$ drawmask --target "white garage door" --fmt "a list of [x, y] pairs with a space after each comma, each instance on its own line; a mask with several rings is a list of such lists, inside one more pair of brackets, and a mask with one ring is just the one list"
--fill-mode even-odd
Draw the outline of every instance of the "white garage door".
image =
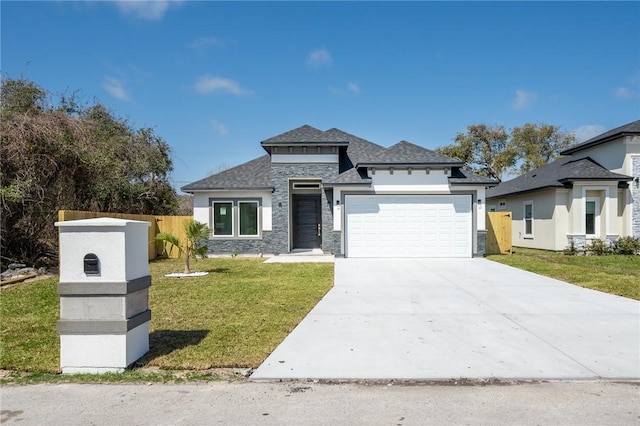
[[414, 196], [383, 195], [349, 195], [345, 197], [346, 231], [346, 257], [472, 257], [472, 220], [471, 195]]

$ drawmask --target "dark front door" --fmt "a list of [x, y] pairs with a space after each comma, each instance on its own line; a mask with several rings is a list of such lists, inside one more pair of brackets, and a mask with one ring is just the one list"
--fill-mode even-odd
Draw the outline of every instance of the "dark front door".
[[293, 248], [321, 248], [321, 211], [320, 207], [321, 199], [320, 195], [293, 195]]

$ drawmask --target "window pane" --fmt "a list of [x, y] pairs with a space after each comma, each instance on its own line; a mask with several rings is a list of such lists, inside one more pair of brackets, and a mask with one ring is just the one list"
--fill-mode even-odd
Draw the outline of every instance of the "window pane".
[[233, 235], [233, 217], [232, 202], [224, 202], [220, 203], [216, 202], [214, 205], [214, 224], [213, 228], [214, 232], [214, 235]]
[[532, 206], [531, 204], [527, 204], [526, 206], [525, 204], [525, 218], [528, 219], [532, 218]]
[[240, 202], [239, 205], [240, 227], [240, 235], [258, 235], [258, 203], [254, 202]]
[[525, 219], [525, 234], [530, 235], [532, 234], [532, 221], [531, 219], [527, 219], [526, 221]]
[[586, 230], [586, 234], [592, 235], [595, 234], [595, 201], [586, 201], [586, 215], [585, 220]]

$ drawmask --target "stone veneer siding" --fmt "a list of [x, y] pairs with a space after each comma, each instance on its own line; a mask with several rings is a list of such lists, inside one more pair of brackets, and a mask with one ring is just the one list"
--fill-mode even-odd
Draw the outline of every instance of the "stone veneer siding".
[[[631, 181], [630, 185], [632, 196], [633, 203], [632, 206], [632, 232], [634, 237], [640, 237], [640, 188], [635, 181]], [[640, 156], [632, 156], [632, 176], [636, 179], [640, 178]]]
[[344, 257], [344, 252], [342, 249], [342, 232], [340, 231], [333, 231], [333, 252], [336, 256], [340, 256]]
[[[290, 201], [289, 184], [290, 180], [316, 178], [327, 180], [331, 179], [338, 175], [338, 163], [330, 164], [272, 164], [272, 185], [274, 189], [272, 196], [272, 209], [273, 213], [272, 224], [272, 233], [270, 243], [270, 247], [267, 251], [276, 254], [288, 253], [290, 240], [289, 231], [289, 224]], [[322, 237], [322, 250], [326, 253], [334, 253], [333, 226], [332, 191], [324, 189], [321, 193]]]
[[271, 232], [269, 231], [263, 231], [262, 238], [242, 238], [226, 239], [210, 238], [207, 242], [209, 253], [220, 254], [270, 254], [273, 252], [270, 250]]
[[475, 256], [482, 257], [485, 255], [486, 251], [486, 240], [487, 230], [478, 230], [476, 234], [477, 238], [477, 250], [475, 254]]

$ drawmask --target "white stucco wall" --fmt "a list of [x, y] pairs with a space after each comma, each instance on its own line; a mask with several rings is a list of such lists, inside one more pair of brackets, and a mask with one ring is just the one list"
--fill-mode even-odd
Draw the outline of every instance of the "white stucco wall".
[[271, 162], [278, 164], [310, 164], [337, 163], [339, 159], [337, 153], [335, 154], [271, 154]]
[[[96, 218], [55, 223], [59, 228], [60, 274], [60, 282], [122, 282], [142, 277], [148, 275], [148, 229], [151, 223], [138, 221], [109, 218]], [[95, 254], [99, 259], [100, 275], [88, 275], [84, 273], [84, 256], [90, 253]]]
[[230, 200], [241, 198], [259, 198], [262, 200], [261, 211], [261, 217], [262, 231], [272, 231], [272, 203], [271, 192], [267, 191], [204, 191], [202, 192], [194, 192], [193, 198], [194, 208], [194, 220], [204, 223], [211, 227], [210, 198], [223, 199], [227, 198]]
[[375, 173], [369, 170], [369, 176], [372, 180], [372, 189], [377, 193], [398, 193], [411, 192], [450, 193], [448, 177], [443, 170], [430, 170], [428, 175], [424, 169], [420, 170], [413, 170], [410, 175], [407, 170], [394, 170], [393, 174], [388, 170], [376, 170]]

